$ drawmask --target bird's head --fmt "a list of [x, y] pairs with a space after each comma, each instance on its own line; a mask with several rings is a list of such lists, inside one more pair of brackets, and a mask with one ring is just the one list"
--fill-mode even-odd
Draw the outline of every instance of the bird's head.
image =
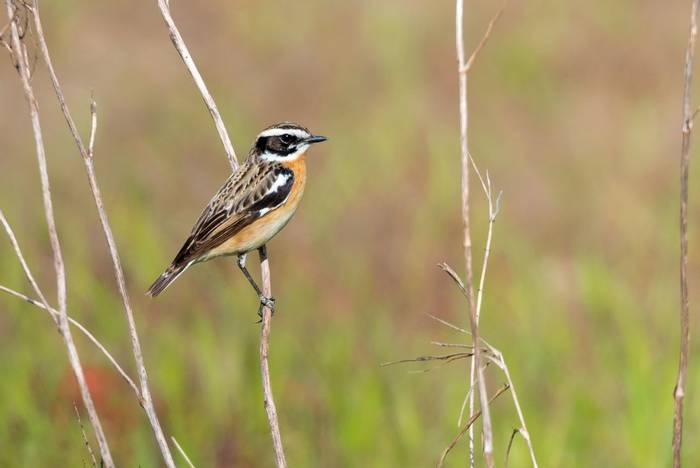
[[326, 141], [326, 137], [312, 134], [309, 130], [302, 126], [294, 123], [286, 122], [268, 127], [258, 135], [251, 151], [250, 156], [263, 161], [274, 161], [287, 162], [295, 160], [304, 154], [312, 144]]

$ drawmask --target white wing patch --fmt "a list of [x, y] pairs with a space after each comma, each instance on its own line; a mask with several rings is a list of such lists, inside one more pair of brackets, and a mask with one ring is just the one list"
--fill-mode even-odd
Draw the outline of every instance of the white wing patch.
[[289, 179], [291, 174], [286, 173], [282, 173], [277, 176], [277, 178], [265, 194], [265, 196], [270, 195], [278, 191], [280, 187], [284, 186]]
[[[264, 197], [275, 193], [282, 187], [286, 184], [292, 175], [288, 173], [280, 173], [277, 177], [266, 193], [262, 196]], [[262, 209], [258, 211], [258, 216], [262, 216], [281, 205], [286, 199], [279, 204], [273, 207], [267, 207]]]

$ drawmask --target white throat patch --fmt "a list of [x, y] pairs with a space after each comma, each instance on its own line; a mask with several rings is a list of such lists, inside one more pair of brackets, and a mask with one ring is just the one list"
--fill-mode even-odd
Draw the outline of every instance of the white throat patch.
[[282, 155], [274, 153], [268, 152], [267, 151], [259, 155], [259, 159], [264, 161], [275, 162], [282, 162], [284, 161], [289, 162], [297, 160], [301, 156], [307, 151], [310, 145], [308, 143], [304, 143], [299, 146], [296, 151], [287, 155]]

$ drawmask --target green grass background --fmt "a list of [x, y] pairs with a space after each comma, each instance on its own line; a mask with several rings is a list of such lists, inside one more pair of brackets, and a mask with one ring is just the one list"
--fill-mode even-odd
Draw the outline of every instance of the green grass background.
[[[457, 415], [466, 390], [467, 363], [458, 363], [423, 374], [411, 374], [418, 366], [379, 368], [380, 362], [437, 352], [430, 340], [456, 341], [465, 339], [424, 316], [430, 312], [467, 327], [465, 302], [435, 264], [446, 261], [462, 272], [457, 94], [453, 2], [395, 1], [222, 1], [172, 3], [174, 14], [225, 119], [240, 159], [260, 129], [280, 120], [296, 120], [331, 138], [311, 152], [306, 196], [294, 221], [269, 246], [278, 311], [273, 323], [271, 359], [273, 385], [290, 466], [337, 467], [431, 466], [457, 431]], [[503, 193], [486, 288], [481, 333], [505, 353], [542, 467], [670, 466], [672, 403], [678, 348], [678, 177], [682, 76], [690, 2], [513, 0], [470, 75], [470, 133], [473, 156]], [[89, 2], [65, 0], [41, 3], [46, 33], [66, 95], [83, 132], [87, 134], [91, 91], [100, 106], [95, 165], [126, 272], [159, 413], [167, 434], [176, 436], [198, 466], [273, 466], [273, 454], [261, 398], [255, 297], [230, 259], [194, 267], [157, 301], [142, 294], [169, 261], [210, 196], [228, 175], [227, 161], [199, 95], [171, 45], [154, 2]], [[7, 295], [0, 298], [0, 466], [81, 466], [88, 460], [72, 408], [78, 397], [58, 334], [46, 314]], [[44, 67], [38, 63], [33, 81], [39, 100], [59, 230], [66, 257], [70, 313], [90, 328], [134, 376], [126, 327], [107, 252], [80, 161], [51, 92]], [[44, 290], [54, 298], [54, 284], [30, 126], [19, 83], [6, 55], [0, 68], [0, 201]], [[160, 466], [159, 454], [143, 413], [124, 384], [89, 342], [76, 338], [116, 460], [120, 466]], [[686, 405], [685, 466], [700, 465], [700, 352], [693, 340]], [[506, 395], [493, 405], [494, 435], [499, 466], [517, 418]], [[691, 306], [698, 277], [698, 164], [692, 164], [690, 198]], [[464, 8], [468, 51], [476, 44], [497, 5], [468, 0]], [[0, 241], [0, 284], [30, 292], [8, 242]], [[475, 188], [473, 199], [475, 266], [480, 266], [487, 222], [485, 199]], [[516, 440], [510, 466], [529, 466], [523, 442]], [[448, 466], [466, 466], [466, 446], [460, 443]], [[488, 369], [489, 387], [494, 391], [504, 380], [496, 369]], [[692, 334], [697, 334], [697, 315], [692, 308]]]

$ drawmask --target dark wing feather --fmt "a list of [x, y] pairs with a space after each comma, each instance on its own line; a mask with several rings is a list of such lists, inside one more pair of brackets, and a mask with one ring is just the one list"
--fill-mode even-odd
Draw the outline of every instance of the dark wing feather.
[[194, 226], [190, 235], [173, 261], [173, 265], [183, 265], [202, 256], [212, 249], [217, 247], [257, 219], [282, 205], [289, 195], [295, 178], [292, 171], [278, 163], [259, 164], [245, 164], [228, 180], [212, 199]]

